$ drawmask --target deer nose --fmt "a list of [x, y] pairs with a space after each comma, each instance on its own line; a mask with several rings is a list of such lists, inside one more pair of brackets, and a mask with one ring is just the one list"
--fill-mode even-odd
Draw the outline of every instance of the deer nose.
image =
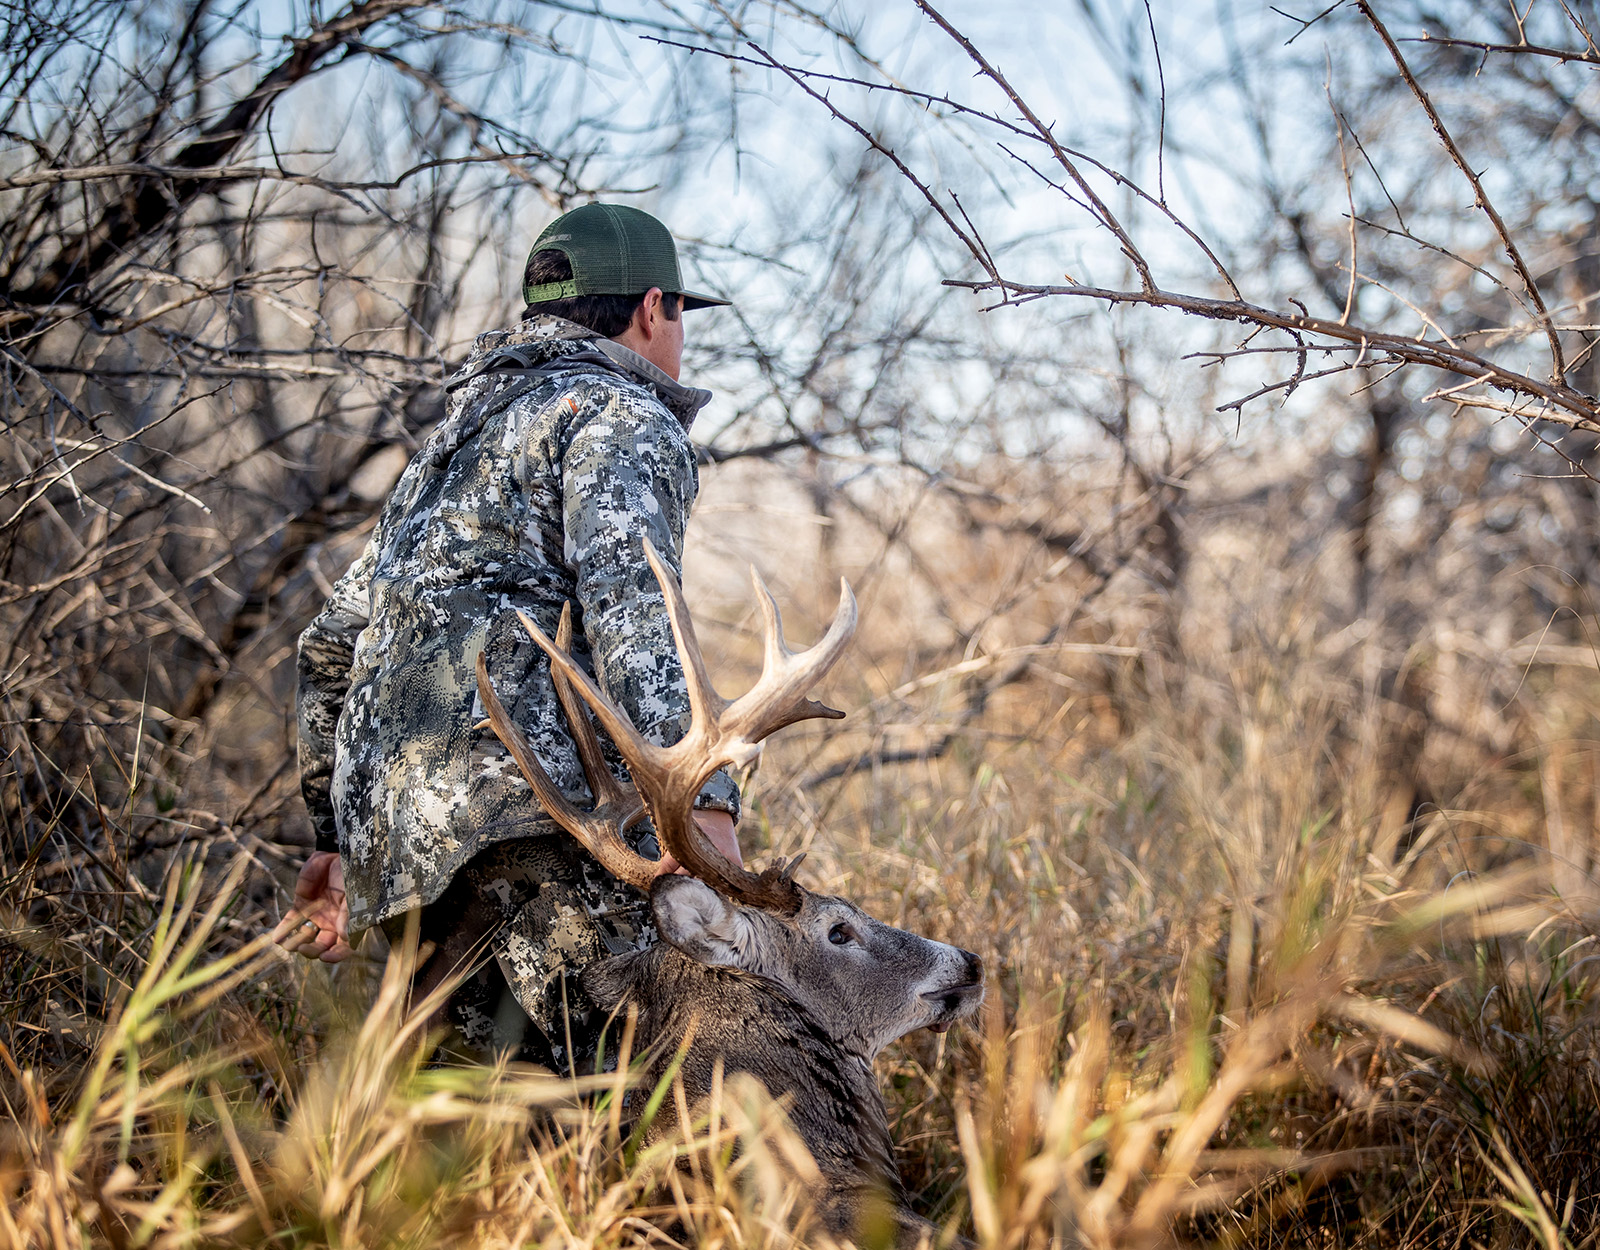
[[976, 953], [960, 949], [960, 954], [964, 959], [970, 984], [980, 984], [983, 979], [983, 961]]

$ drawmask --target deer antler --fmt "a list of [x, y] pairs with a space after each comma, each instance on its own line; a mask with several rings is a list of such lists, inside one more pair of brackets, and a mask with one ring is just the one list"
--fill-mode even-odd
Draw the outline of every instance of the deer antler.
[[[662, 588], [686, 680], [691, 710], [691, 727], [676, 745], [661, 748], [646, 740], [558, 642], [553, 644], [524, 613], [517, 613], [534, 640], [548, 653], [559, 692], [565, 678], [582, 696], [623, 755], [654, 824], [661, 846], [692, 874], [730, 897], [757, 906], [792, 914], [802, 903], [800, 888], [792, 879], [793, 864], [774, 864], [757, 875], [733, 863], [701, 834], [693, 819], [693, 803], [705, 781], [721, 766], [750, 764], [760, 753], [762, 741], [779, 728], [809, 718], [842, 719], [843, 713], [806, 698], [806, 693], [836, 663], [854, 632], [858, 613], [850, 586], [841, 579], [840, 603], [821, 642], [796, 654], [786, 647], [778, 608], [769, 590], [752, 568], [752, 578], [764, 619], [764, 653], [762, 674], [748, 693], [731, 702], [720, 697], [711, 683], [686, 605], [676, 581], [646, 538], [643, 550]], [[616, 875], [634, 882], [640, 865], [656, 866], [621, 845], [634, 862], [620, 871], [595, 849], [602, 845], [614, 857], [622, 839], [609, 812], [599, 832], [593, 814], [576, 813], [569, 803], [551, 804], [540, 794], [548, 810]], [[588, 721], [563, 699], [577, 740]], [[541, 785], [523, 763], [537, 794]], [[587, 771], [590, 752], [580, 745]], [[507, 741], [521, 765], [523, 756]], [[591, 776], [590, 787], [602, 793]]]
[[[648, 889], [658, 866], [633, 850], [621, 835], [643, 817], [646, 810], [635, 788], [616, 779], [606, 766], [597, 735], [570, 683], [557, 670], [552, 670], [556, 692], [571, 731], [595, 805], [587, 813], [570, 803], [549, 777], [520, 727], [507, 713], [490, 680], [484, 653], [477, 660], [477, 685], [492, 728], [514, 758], [547, 814], [572, 835], [614, 876], [641, 889]], [[571, 605], [564, 603], [555, 645], [565, 654], [571, 643]]]

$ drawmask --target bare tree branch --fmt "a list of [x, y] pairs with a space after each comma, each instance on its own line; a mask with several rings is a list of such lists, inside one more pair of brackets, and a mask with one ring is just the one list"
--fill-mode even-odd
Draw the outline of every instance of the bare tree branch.
[[[174, 195], [163, 182], [140, 181], [110, 206], [100, 219], [60, 245], [55, 255], [25, 288], [13, 288], [14, 271], [0, 278], [0, 287], [11, 287], [7, 299], [14, 306], [45, 309], [61, 301], [185, 205], [213, 187], [214, 181], [202, 177], [182, 183]], [[199, 171], [217, 167], [250, 136], [263, 113], [281, 94], [316, 71], [325, 61], [374, 24], [421, 6], [419, 0], [359, 0], [346, 12], [295, 40], [290, 54], [264, 74], [252, 88], [192, 142], [176, 153], [170, 167]]]
[[1547, 335], [1552, 357], [1552, 382], [1559, 385], [1565, 381], [1565, 365], [1559, 338], [1541, 294], [1508, 227], [1486, 192], [1479, 176], [1468, 163], [1448, 131], [1429, 97], [1416, 80], [1392, 36], [1373, 10], [1368, 0], [1357, 0], [1357, 8], [1374, 28], [1390, 53], [1403, 80], [1425, 112], [1436, 134], [1456, 165], [1473, 189], [1476, 207], [1480, 208], [1492, 223], [1523, 284], [1526, 295]]
[[[1240, 301], [1221, 300], [1161, 291], [1126, 291], [1077, 285], [1036, 285], [1005, 281], [945, 280], [945, 284], [975, 291], [998, 290], [1010, 303], [1056, 295], [1084, 297], [1116, 305], [1137, 305], [1172, 309], [1212, 320], [1231, 321], [1328, 338], [1357, 345], [1363, 355], [1380, 352], [1388, 361], [1429, 366], [1468, 378], [1508, 394], [1538, 401], [1540, 408], [1523, 414], [1529, 419], [1551, 420], [1578, 429], [1600, 432], [1600, 409], [1594, 398], [1567, 386], [1517, 373], [1451, 343], [1382, 332], [1302, 313], [1285, 313]], [[1493, 402], [1458, 396], [1458, 401], [1468, 406], [1493, 407]], [[1283, 349], [1295, 352], [1323, 350], [1319, 344]], [[1357, 360], [1345, 367], [1350, 368], [1369, 361]]]
[[1577, 49], [1548, 47], [1530, 44], [1505, 44], [1445, 36], [1435, 36], [1425, 33], [1421, 36], [1403, 37], [1396, 42], [1404, 43], [1411, 42], [1427, 44], [1438, 47], [1456, 47], [1477, 50], [1487, 54], [1525, 55], [1548, 58], [1563, 63], [1586, 63], [1600, 65], [1600, 53], [1592, 47]]

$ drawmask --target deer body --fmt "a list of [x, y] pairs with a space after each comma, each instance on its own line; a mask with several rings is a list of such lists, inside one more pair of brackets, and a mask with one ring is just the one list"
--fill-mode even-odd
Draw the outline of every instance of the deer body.
[[[753, 873], [723, 856], [695, 827], [691, 808], [705, 778], [722, 765], [750, 763], [767, 735], [800, 719], [842, 716], [805, 696], [840, 656], [855, 628], [855, 602], [846, 584], [826, 637], [805, 652], [789, 651], [771, 593], [755, 578], [766, 630], [762, 676], [747, 694], [730, 703], [712, 688], [679, 587], [646, 541], [645, 554], [658, 576], [683, 664], [694, 718], [684, 738], [669, 748], [647, 742], [567, 652], [571, 621], [566, 613], [553, 643], [525, 616], [526, 628], [551, 659], [553, 678], [595, 802], [579, 810], [551, 782], [520, 729], [506, 713], [479, 661], [479, 691], [490, 722], [516, 760], [544, 808], [615, 876], [649, 892], [662, 945], [602, 961], [583, 972], [584, 989], [604, 1009], [638, 1011], [640, 1039], [651, 1048], [654, 1082], [695, 1027], [680, 1073], [691, 1107], [710, 1096], [716, 1074], [749, 1073], [789, 1104], [790, 1121], [813, 1157], [823, 1183], [816, 1204], [831, 1233], [855, 1237], [874, 1210], [892, 1219], [905, 1245], [925, 1240], [930, 1227], [908, 1208], [871, 1062], [886, 1045], [920, 1026], [942, 1031], [975, 1010], [983, 995], [982, 964], [976, 955], [878, 922], [844, 899], [808, 892], [793, 879], [796, 860]], [[620, 835], [648, 812], [661, 845], [691, 875], [659, 876], [660, 864], [637, 855]], [[610, 775], [580, 696], [617, 745], [634, 780], [631, 786]]]
[[660, 1079], [692, 1025], [696, 1031], [679, 1073], [691, 1108], [710, 1096], [716, 1074], [751, 1073], [775, 1096], [787, 1099], [791, 1124], [817, 1164], [823, 1187], [816, 1204], [830, 1233], [856, 1236], [871, 1205], [892, 1216], [911, 1240], [927, 1226], [908, 1210], [872, 1062], [885, 1045], [919, 1026], [943, 1029], [975, 1009], [982, 997], [982, 964], [974, 954], [882, 924], [843, 899], [807, 892], [799, 912], [790, 917], [731, 903], [693, 877], [663, 877], [652, 887], [652, 904], [663, 943], [603, 961], [584, 973], [584, 988], [604, 1009], [638, 1011], [638, 1037], [653, 1048], [646, 1088]]
[[[740, 1072], [755, 1074], [771, 1095], [786, 1101], [790, 1123], [817, 1165], [823, 1189], [812, 1196], [828, 1232], [843, 1238], [858, 1234], [865, 1206], [875, 1202], [893, 1211], [905, 1210], [906, 1198], [893, 1158], [893, 1148], [882, 1100], [869, 1062], [841, 1046], [781, 987], [760, 977], [700, 965], [668, 947], [656, 947], [626, 972], [630, 984], [623, 1002], [641, 1005], [640, 1034], [659, 1047], [655, 1061], [644, 1074], [643, 1088], [655, 1087], [693, 1020], [697, 1033], [679, 1074], [692, 1115], [709, 1099], [719, 1064], [725, 1077]], [[652, 1127], [655, 1135], [675, 1124], [671, 1100], [662, 1105], [667, 1117]]]

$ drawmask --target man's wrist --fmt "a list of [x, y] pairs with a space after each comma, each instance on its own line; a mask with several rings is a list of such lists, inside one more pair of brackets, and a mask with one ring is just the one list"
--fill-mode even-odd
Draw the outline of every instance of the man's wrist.
[[739, 821], [742, 813], [741, 796], [738, 787], [725, 770], [718, 770], [704, 785], [694, 801], [695, 812], [720, 811], [728, 813], [736, 825]]

